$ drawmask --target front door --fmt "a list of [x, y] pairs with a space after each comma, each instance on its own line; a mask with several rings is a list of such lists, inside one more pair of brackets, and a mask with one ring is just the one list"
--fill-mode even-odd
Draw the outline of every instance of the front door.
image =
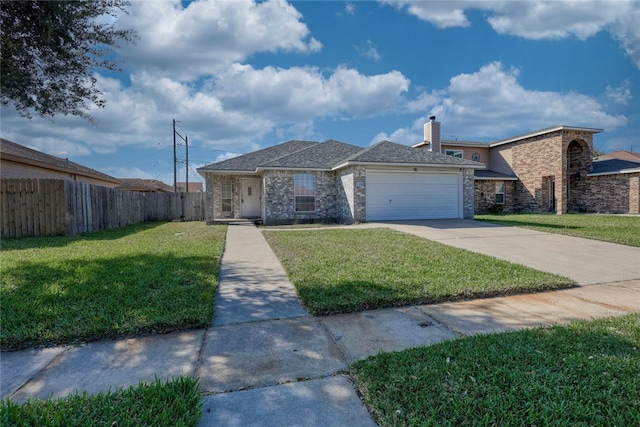
[[246, 218], [259, 218], [261, 215], [261, 180], [258, 178], [253, 178], [249, 179], [241, 179], [241, 217]]

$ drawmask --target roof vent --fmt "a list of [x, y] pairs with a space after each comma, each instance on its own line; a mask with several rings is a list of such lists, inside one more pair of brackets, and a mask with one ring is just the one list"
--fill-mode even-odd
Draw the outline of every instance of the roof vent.
[[429, 119], [430, 121], [434, 121], [436, 120], [436, 116], [434, 115], [432, 116], [430, 116]]

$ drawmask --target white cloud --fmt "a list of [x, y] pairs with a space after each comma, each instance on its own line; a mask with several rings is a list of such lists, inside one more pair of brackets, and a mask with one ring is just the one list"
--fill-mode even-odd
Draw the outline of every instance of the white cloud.
[[633, 97], [631, 93], [630, 83], [629, 80], [625, 80], [618, 87], [606, 86], [606, 92], [607, 96], [612, 99], [615, 103], [626, 106]]
[[414, 0], [380, 0], [386, 4], [390, 4], [440, 28], [459, 27], [466, 27], [470, 25], [466, 12], [470, 10], [487, 11], [486, 20], [497, 33], [513, 35], [534, 40], [574, 37], [584, 40], [603, 30], [609, 31], [621, 44], [633, 62], [640, 69], [640, 2], [633, 0], [600, 1], [592, 0], [542, 1], [449, 1], [437, 2]]
[[257, 117], [267, 117], [271, 120], [288, 123], [344, 114], [355, 117], [373, 116], [387, 112], [397, 106], [402, 100], [402, 94], [408, 90], [409, 82], [400, 72], [394, 71], [380, 75], [366, 76], [351, 68], [339, 67], [326, 78], [317, 68], [306, 68], [296, 67], [285, 69], [270, 67], [256, 69], [248, 65], [235, 64], [216, 81], [216, 94], [227, 108], [245, 111]]
[[382, 56], [377, 50], [377, 46], [370, 40], [365, 41], [367, 42], [359, 46], [355, 46], [355, 48], [361, 56], [372, 59], [376, 62], [382, 60]]
[[205, 0], [192, 2], [185, 8], [179, 0], [166, 1], [133, 1], [130, 14], [121, 16], [117, 24], [125, 28], [136, 28], [140, 38], [136, 44], [123, 46], [121, 52], [126, 64], [133, 67], [142, 66], [149, 72], [183, 80], [189, 80], [205, 75], [213, 75], [219, 68], [238, 61], [242, 61], [259, 52], [315, 52], [321, 49], [321, 43], [312, 37], [306, 25], [301, 21], [302, 15], [292, 6], [282, 0], [268, 0], [260, 3], [249, 0]]
[[356, 8], [354, 4], [349, 2], [347, 2], [345, 6], [345, 13], [352, 15], [355, 14], [356, 10]]
[[[408, 144], [421, 141], [423, 137], [423, 125], [430, 115], [435, 115], [442, 124], [443, 138], [450, 138], [453, 133], [463, 139], [496, 139], [553, 125], [596, 127], [611, 130], [624, 126], [627, 122], [627, 117], [608, 114], [595, 99], [584, 94], [529, 90], [523, 87], [518, 81], [519, 69], [505, 69], [501, 63], [495, 62], [484, 66], [476, 72], [454, 76], [446, 89], [438, 92], [440, 97], [429, 113], [415, 121], [410, 127], [397, 130], [388, 135], [388, 139]], [[430, 99], [432, 94], [426, 96]]]

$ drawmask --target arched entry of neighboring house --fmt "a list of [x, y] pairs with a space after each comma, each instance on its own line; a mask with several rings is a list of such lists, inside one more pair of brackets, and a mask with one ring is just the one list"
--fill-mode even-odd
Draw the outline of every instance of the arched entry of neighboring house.
[[568, 212], [578, 212], [587, 209], [583, 202], [583, 198], [584, 188], [586, 184], [586, 177], [592, 162], [590, 149], [587, 143], [583, 140], [575, 139], [570, 142], [567, 149], [567, 208]]

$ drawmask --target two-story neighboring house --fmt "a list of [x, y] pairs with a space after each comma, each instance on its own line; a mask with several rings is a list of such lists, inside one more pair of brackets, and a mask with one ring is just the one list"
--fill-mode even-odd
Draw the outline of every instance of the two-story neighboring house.
[[593, 161], [593, 134], [600, 133], [602, 129], [569, 126], [553, 126], [524, 134], [492, 142], [483, 142], [448, 140], [441, 140], [441, 125], [433, 115], [424, 127], [424, 141], [414, 146], [460, 158], [485, 163], [486, 169], [475, 169], [475, 189], [474, 200], [476, 213], [499, 212], [553, 212], [558, 213], [579, 212], [640, 213], [640, 163], [630, 162]]

